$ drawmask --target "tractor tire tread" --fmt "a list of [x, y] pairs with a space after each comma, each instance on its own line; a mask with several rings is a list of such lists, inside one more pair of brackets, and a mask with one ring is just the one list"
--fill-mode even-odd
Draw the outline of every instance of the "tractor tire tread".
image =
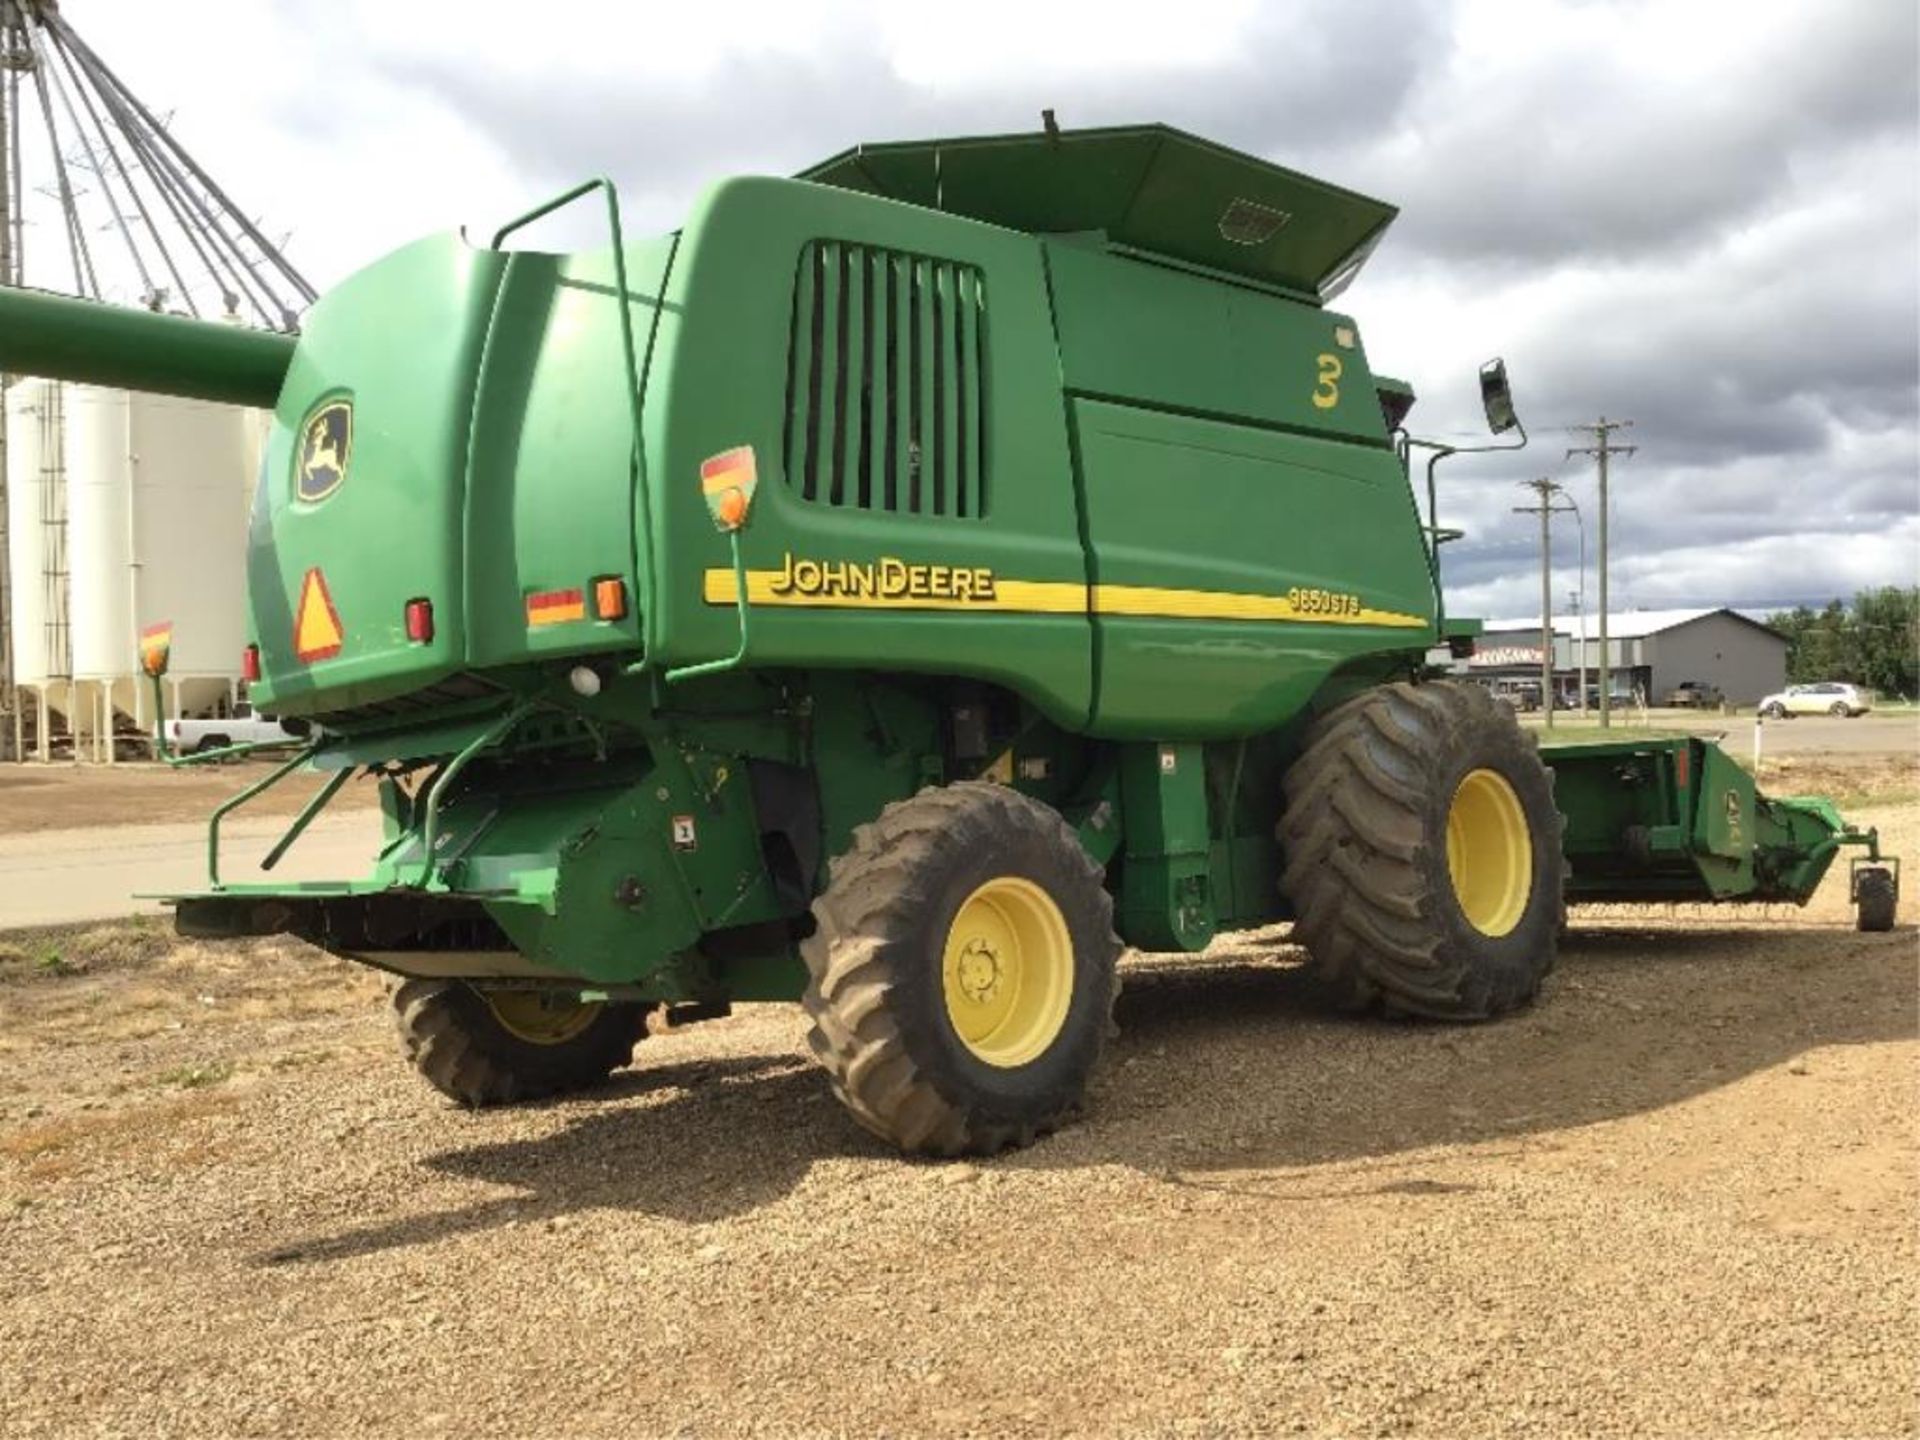
[[[800, 946], [809, 976], [801, 1001], [810, 1023], [808, 1047], [826, 1070], [832, 1091], [862, 1128], [910, 1153], [943, 1157], [993, 1154], [1049, 1133], [1071, 1117], [1072, 1106], [1017, 1122], [986, 1116], [951, 1098], [913, 1059], [894, 1000], [892, 959], [926, 900], [917, 881], [942, 847], [990, 842], [1010, 826], [1037, 832], [1079, 863], [1078, 880], [1098, 896], [1103, 928], [1115, 957], [1121, 947], [1112, 932], [1112, 904], [1099, 869], [1057, 812], [1005, 786], [983, 781], [966, 781], [929, 789], [888, 805], [874, 821], [854, 828], [852, 846], [832, 863], [830, 886], [814, 901], [815, 931]], [[1112, 1010], [1119, 988], [1116, 968], [1114, 975], [1098, 1040], [1112, 1034]]]
[[401, 1053], [432, 1087], [469, 1109], [508, 1104], [590, 1088], [629, 1063], [645, 1028], [645, 1007], [609, 1003], [588, 1030], [559, 1045], [535, 1048], [517, 1040], [492, 1018], [483, 999], [469, 987], [456, 980], [414, 978], [401, 981], [391, 996]]
[[[1553, 773], [1541, 762], [1536, 742], [1484, 688], [1472, 684], [1400, 682], [1371, 688], [1328, 711], [1308, 727], [1300, 754], [1283, 781], [1286, 804], [1277, 830], [1285, 859], [1279, 886], [1295, 908], [1294, 935], [1309, 953], [1320, 989], [1338, 1008], [1454, 1020], [1484, 1019], [1531, 1003], [1555, 960], [1552, 936], [1564, 922], [1564, 859], [1546, 942], [1523, 968], [1496, 971], [1475, 963], [1471, 949], [1450, 942], [1438, 912], [1446, 897], [1436, 893], [1425, 809], [1431, 802], [1431, 769], [1441, 756], [1457, 752], [1467, 736], [1501, 726], [1511, 765], [1536, 768], [1549, 797]], [[1547, 824], [1565, 828], [1556, 810]]]
[[1891, 871], [1875, 867], [1862, 870], [1858, 878], [1856, 893], [1857, 912], [1856, 923], [1859, 931], [1873, 933], [1887, 932], [1894, 928], [1897, 908], [1897, 886]]

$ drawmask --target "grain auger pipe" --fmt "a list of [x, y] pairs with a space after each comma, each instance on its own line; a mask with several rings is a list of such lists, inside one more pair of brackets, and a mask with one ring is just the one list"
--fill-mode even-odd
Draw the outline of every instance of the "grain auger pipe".
[[23, 288], [0, 288], [0, 372], [270, 409], [277, 401], [296, 347], [295, 336], [71, 298]]

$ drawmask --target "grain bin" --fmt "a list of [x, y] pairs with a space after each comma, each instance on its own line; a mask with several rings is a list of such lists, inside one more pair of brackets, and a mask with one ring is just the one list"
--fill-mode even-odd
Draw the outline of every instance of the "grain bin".
[[143, 627], [162, 620], [174, 624], [171, 710], [195, 714], [230, 705], [244, 631], [245, 588], [242, 568], [230, 559], [244, 546], [250, 437], [245, 412], [230, 406], [79, 385], [68, 387], [65, 409], [72, 673], [82, 707], [104, 727], [112, 715], [120, 729], [150, 730], [154, 717], [145, 687], [137, 682], [136, 636]]
[[14, 754], [24, 756], [30, 747], [40, 760], [51, 758], [55, 731], [71, 734], [72, 687], [68, 631], [62, 401], [64, 386], [48, 380], [18, 380], [6, 393], [7, 469], [7, 527], [11, 600], [7, 617], [21, 700], [14, 713]]

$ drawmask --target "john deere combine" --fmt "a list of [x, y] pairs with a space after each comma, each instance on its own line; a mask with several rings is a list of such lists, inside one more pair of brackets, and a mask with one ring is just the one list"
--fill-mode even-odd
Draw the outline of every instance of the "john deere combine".
[[[742, 1000], [801, 1000], [830, 1082], [861, 1124], [912, 1152], [985, 1152], [1031, 1139], [1076, 1108], [1108, 1031], [1121, 946], [1197, 951], [1220, 932], [1285, 919], [1344, 998], [1435, 1018], [1484, 1018], [1530, 1001], [1553, 964], [1564, 895], [1805, 899], [1851, 831], [1819, 805], [1767, 801], [1710, 746], [1598, 747], [1560, 762], [1567, 834], [1537, 747], [1481, 688], [1426, 679], [1431, 647], [1469, 648], [1478, 625], [1441, 614], [1436, 526], [1409, 486], [1408, 386], [1374, 373], [1355, 322], [1326, 308], [1393, 220], [1390, 206], [1158, 126], [857, 148], [790, 180], [734, 179], [709, 190], [677, 233], [628, 243], [611, 184], [583, 185], [478, 245], [437, 235], [375, 262], [315, 304], [297, 341], [17, 294], [0, 301], [0, 367], [273, 406], [278, 416], [251, 525], [249, 678], [256, 705], [309, 726], [309, 743], [245, 797], [296, 770], [328, 776], [275, 857], [352, 776], [380, 786], [386, 841], [365, 875], [329, 884], [222, 884], [177, 899], [179, 927], [199, 936], [288, 932], [405, 978], [394, 996], [407, 1054], [447, 1095], [477, 1105], [579, 1088], [628, 1061], [650, 1010], [695, 1020]], [[579, 256], [505, 249], [520, 226], [574, 200], [601, 207], [610, 244]], [[1492, 427], [1524, 444], [1498, 364], [1482, 374]]]

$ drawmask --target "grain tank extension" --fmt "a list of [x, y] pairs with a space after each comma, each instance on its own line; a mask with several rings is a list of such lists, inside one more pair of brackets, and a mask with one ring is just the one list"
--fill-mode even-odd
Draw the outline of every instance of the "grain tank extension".
[[[830, 1083], [860, 1123], [911, 1152], [990, 1152], [1056, 1126], [1076, 1108], [1107, 1034], [1121, 946], [1198, 951], [1220, 932], [1285, 920], [1347, 1001], [1440, 1018], [1484, 1018], [1530, 1001], [1553, 962], [1563, 903], [1561, 819], [1536, 746], [1483, 690], [1428, 678], [1430, 646], [1468, 647], [1478, 626], [1442, 615], [1436, 526], [1409, 486], [1408, 386], [1375, 373], [1355, 320], [1327, 307], [1394, 219], [1391, 206], [1158, 126], [856, 148], [793, 179], [731, 179], [708, 190], [675, 233], [629, 242], [604, 181], [560, 197], [605, 214], [607, 246], [562, 256], [436, 235], [376, 261], [315, 303], [297, 343], [231, 344], [142, 315], [0, 326], [0, 365], [278, 405], [248, 549], [252, 699], [311, 732], [287, 767], [325, 780], [293, 834], [345, 783], [379, 786], [385, 839], [365, 874], [328, 884], [222, 884], [176, 898], [180, 928], [203, 936], [288, 932], [401, 977], [395, 1007], [408, 1055], [434, 1086], [473, 1105], [588, 1085], [630, 1059], [650, 1009], [692, 1021], [746, 1000], [802, 1000]], [[1492, 423], [1523, 440], [1498, 366], [1482, 375]], [[1685, 841], [1667, 828], [1649, 839], [1648, 866]]]

